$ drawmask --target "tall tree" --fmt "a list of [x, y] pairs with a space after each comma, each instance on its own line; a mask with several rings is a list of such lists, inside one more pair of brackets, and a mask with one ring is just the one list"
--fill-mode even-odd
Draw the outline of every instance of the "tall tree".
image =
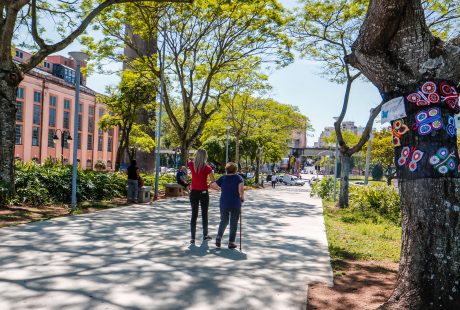
[[[16, 94], [19, 83], [23, 80], [25, 74], [41, 63], [49, 55], [65, 48], [81, 35], [98, 14], [113, 5], [129, 2], [135, 2], [135, 0], [109, 0], [101, 1], [79, 0], [74, 1], [58, 0], [54, 1], [36, 0], [0, 0], [0, 133], [0, 181], [8, 186], [10, 194], [14, 191], [14, 142], [15, 132]], [[20, 64], [16, 64], [13, 60], [14, 42], [15, 40], [33, 49], [31, 58]], [[57, 40], [45, 36], [45, 29], [51, 29], [48, 33], [61, 38]], [[42, 24], [48, 19], [53, 20], [54, 27]], [[164, 0], [155, 0], [159, 2], [167, 2]], [[183, 2], [179, 0], [167, 0], [172, 1]]]
[[151, 151], [155, 144], [152, 138], [147, 134], [141, 132], [150, 132], [148, 127], [153, 127], [155, 124], [139, 124], [140, 113], [154, 114], [150, 112], [155, 110], [155, 98], [156, 86], [151, 81], [144, 76], [128, 71], [124, 71], [122, 75], [122, 79], [119, 85], [115, 88], [108, 88], [109, 96], [99, 96], [99, 101], [104, 103], [110, 113], [101, 118], [99, 123], [102, 130], [106, 131], [115, 126], [119, 128], [120, 135], [116, 158], [115, 171], [119, 170], [121, 163], [125, 162], [125, 154], [127, 154], [130, 160], [134, 159], [137, 149]]
[[[397, 285], [391, 297], [381, 308], [386, 309], [460, 309], [459, 279], [460, 275], [460, 222], [459, 161], [456, 132], [451, 120], [454, 113], [459, 111], [457, 86], [460, 81], [460, 35], [444, 40], [434, 35], [428, 26], [422, 0], [371, 0], [358, 38], [353, 45], [352, 52], [345, 60], [360, 70], [381, 92], [385, 100], [401, 97], [407, 114], [401, 121], [409, 129], [398, 132], [395, 147], [395, 158], [401, 193], [402, 224], [403, 232], [400, 264]], [[391, 126], [400, 126], [401, 120], [395, 120]], [[458, 10], [458, 1], [452, 1]]]
[[[303, 8], [296, 13], [293, 25], [291, 27], [291, 33], [297, 40], [297, 47], [303, 55], [325, 64], [323, 73], [330, 81], [339, 83], [346, 84], [341, 112], [334, 124], [340, 148], [341, 160], [341, 181], [339, 205], [343, 207], [348, 206], [348, 172], [351, 166], [351, 156], [360, 151], [368, 139], [372, 129], [373, 121], [380, 111], [381, 103], [371, 113], [364, 132], [357, 144], [349, 144], [342, 136], [341, 125], [347, 111], [352, 84], [361, 74], [359, 68], [354, 68], [348, 63], [344, 61], [344, 57], [350, 53], [352, 44], [358, 36], [359, 30], [365, 15], [368, 0], [330, 0], [326, 1], [314, 0], [302, 0]], [[431, 0], [422, 2], [431, 29], [440, 36], [445, 37], [459, 29], [455, 22], [458, 17], [458, 0]]]
[[[182, 163], [187, 160], [190, 147], [197, 141], [207, 121], [220, 108], [222, 96], [237, 85], [240, 72], [259, 67], [262, 62], [287, 63], [292, 59], [288, 49], [291, 43], [283, 33], [286, 22], [286, 18], [283, 7], [275, 0], [239, 1], [216, 0], [212, 1], [198, 0], [188, 5], [169, 5], [160, 9], [154, 5], [145, 4], [137, 5], [140, 14], [128, 14], [122, 11], [113, 11], [101, 18], [101, 23], [111, 40], [106, 42], [93, 42], [87, 39], [87, 44], [100, 50], [115, 50], [109, 46], [113, 43], [130, 44], [130, 38], [126, 35], [123, 25], [130, 24], [132, 33], [137, 34], [144, 38], [158, 39], [158, 55], [150, 55], [140, 54], [135, 63], [131, 65], [133, 69], [141, 71], [148, 70], [160, 77], [160, 67], [164, 68], [165, 81], [162, 93], [166, 112], [179, 137]], [[182, 108], [181, 120], [173, 107], [176, 103]]]
[[335, 130], [338, 143], [340, 148], [341, 174], [339, 205], [343, 207], [348, 207], [349, 185], [349, 175], [352, 163], [351, 156], [360, 150], [360, 144], [355, 143], [351, 144], [345, 139], [342, 130], [342, 123], [346, 114], [349, 103], [349, 98], [353, 82], [360, 77], [361, 73], [343, 60], [346, 55], [350, 53], [352, 44], [358, 35], [359, 29], [364, 17], [367, 0], [354, 0], [350, 1], [338, 0], [323, 1], [319, 0], [302, 0], [303, 8], [297, 12], [294, 24], [291, 28], [291, 33], [297, 40], [297, 47], [302, 55], [325, 64], [321, 73], [331, 81], [342, 84], [346, 84], [341, 113], [334, 123]]

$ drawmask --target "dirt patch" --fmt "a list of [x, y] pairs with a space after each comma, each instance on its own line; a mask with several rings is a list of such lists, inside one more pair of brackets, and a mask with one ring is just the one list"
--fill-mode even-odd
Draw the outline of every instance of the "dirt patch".
[[375, 309], [386, 301], [391, 294], [395, 285], [398, 267], [398, 263], [386, 262], [341, 260], [333, 262], [335, 271], [334, 278], [334, 287], [330, 288], [321, 284], [314, 284], [309, 286], [308, 291], [308, 310], [354, 310], [352, 309], [366, 310]]

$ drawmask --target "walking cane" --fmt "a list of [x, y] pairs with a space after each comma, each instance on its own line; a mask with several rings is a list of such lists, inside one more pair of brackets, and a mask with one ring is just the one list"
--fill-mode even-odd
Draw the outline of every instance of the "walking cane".
[[240, 208], [240, 253], [242, 250], [242, 208]]

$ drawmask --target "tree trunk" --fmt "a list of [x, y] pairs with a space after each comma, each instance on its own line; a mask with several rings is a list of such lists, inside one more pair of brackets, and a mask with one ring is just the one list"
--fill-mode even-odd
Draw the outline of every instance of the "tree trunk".
[[254, 176], [255, 174], [255, 184], [259, 184], [259, 179], [260, 175], [259, 177], [260, 160], [260, 156], [258, 154], [256, 157], [256, 170]]
[[340, 158], [341, 160], [341, 172], [340, 185], [339, 202], [339, 206], [343, 208], [345, 208], [349, 206], [349, 173], [351, 170], [351, 156], [348, 154], [341, 154]]
[[460, 68], [458, 64], [460, 57], [460, 37], [450, 42], [444, 42], [433, 36], [427, 25], [421, 0], [372, 0], [369, 5], [369, 9], [359, 35], [353, 46], [353, 53], [344, 59], [357, 68], [377, 86], [386, 100], [403, 96], [407, 117], [392, 122], [393, 129], [397, 175], [401, 185], [402, 228], [403, 232], [399, 275], [396, 288], [388, 301], [379, 309], [460, 309], [460, 291], [458, 286], [460, 279], [460, 259], [459, 222], [460, 202], [459, 191], [460, 179], [456, 131], [453, 116], [459, 111], [456, 85], [460, 80]]
[[460, 180], [423, 178], [412, 180], [401, 180], [401, 190], [402, 224], [404, 228], [402, 239], [400, 264], [397, 285], [390, 299], [379, 309], [460, 309], [459, 286], [460, 238], [458, 237], [460, 233], [459, 203], [460, 199]]
[[7, 187], [9, 196], [14, 195], [14, 160], [15, 138], [15, 132], [16, 96], [19, 83], [22, 81], [23, 76], [15, 64], [11, 63], [6, 65], [0, 63], [0, 183]]
[[180, 151], [181, 153], [181, 157], [180, 162], [181, 166], [183, 166], [187, 167], [188, 160], [189, 156], [189, 150], [187, 142], [185, 142], [181, 141]]
[[239, 135], [236, 135], [235, 146], [235, 163], [238, 168], [239, 166], [239, 151], [240, 139]]

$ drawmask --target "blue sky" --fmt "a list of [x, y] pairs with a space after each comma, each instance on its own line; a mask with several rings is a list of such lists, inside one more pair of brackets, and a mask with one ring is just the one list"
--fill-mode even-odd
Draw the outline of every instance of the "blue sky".
[[[345, 85], [340, 85], [329, 82], [320, 76], [321, 64], [304, 59], [296, 59], [294, 63], [282, 69], [273, 72], [270, 76], [269, 80], [273, 87], [271, 96], [278, 101], [284, 103], [298, 106], [301, 112], [309, 118], [314, 129], [313, 136], [308, 137], [308, 145], [312, 146], [317, 141], [320, 134], [324, 127], [333, 125], [333, 117], [339, 115], [342, 104]], [[355, 81], [351, 91], [349, 107], [345, 120], [355, 121], [356, 125], [360, 126], [364, 126], [368, 118], [370, 109], [378, 104], [381, 99], [377, 90], [371, 83], [359, 81]], [[92, 74], [88, 79], [88, 86], [97, 91], [103, 93], [107, 85], [116, 84], [119, 80], [116, 75], [108, 76], [97, 74]], [[293, 0], [279, 0], [286, 8], [292, 8], [297, 5], [297, 1]], [[64, 55], [66, 52], [80, 48], [78, 43], [74, 43], [63, 52], [59, 53]], [[115, 63], [114, 66], [121, 67]]]

